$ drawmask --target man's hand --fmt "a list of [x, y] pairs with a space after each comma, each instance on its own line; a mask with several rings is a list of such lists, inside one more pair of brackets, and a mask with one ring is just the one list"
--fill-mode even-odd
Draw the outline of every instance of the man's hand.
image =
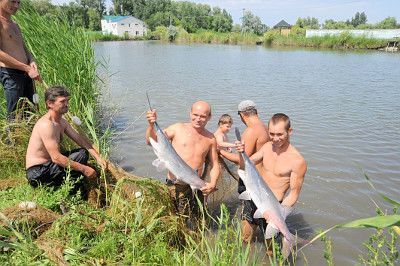
[[27, 73], [31, 79], [32, 79], [36, 80], [41, 81], [41, 79], [38, 71], [37, 66], [35, 62], [31, 62], [29, 66], [29, 71], [28, 69]]
[[239, 141], [235, 141], [235, 147], [237, 151], [237, 152], [241, 153], [245, 152], [245, 147], [244, 142]]
[[96, 160], [99, 165], [104, 169], [107, 169], [108, 168], [108, 164], [106, 160], [101, 157], [98, 157]]
[[89, 178], [93, 178], [96, 177], [96, 171], [92, 168], [88, 166], [85, 166], [84, 171], [82, 172], [85, 176]]
[[205, 185], [202, 189], [201, 187], [201, 190], [203, 194], [204, 195], [206, 196], [212, 193], [212, 192], [216, 191], [216, 184], [208, 183], [206, 181], [206, 187]]
[[155, 109], [147, 111], [146, 116], [148, 122], [151, 126], [155, 123], [157, 118], [157, 114]]

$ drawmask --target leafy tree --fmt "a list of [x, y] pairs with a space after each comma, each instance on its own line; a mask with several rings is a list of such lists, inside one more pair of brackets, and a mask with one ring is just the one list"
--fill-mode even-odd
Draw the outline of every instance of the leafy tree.
[[366, 24], [367, 21], [367, 17], [365, 13], [363, 11], [362, 13], [356, 12], [355, 16], [353, 17], [352, 17], [351, 21], [347, 20], [347, 24], [351, 24], [354, 27], [356, 27], [363, 24]]
[[254, 15], [251, 11], [247, 10], [246, 10], [242, 19], [243, 20], [242, 27], [243, 32], [247, 32], [254, 33], [260, 35], [264, 33], [267, 29], [267, 26], [261, 22], [261, 19], [257, 16]]
[[388, 17], [386, 18], [380, 22], [376, 24], [376, 28], [381, 29], [394, 29], [398, 28], [398, 27], [397, 23], [396, 18], [392, 17]]
[[307, 17], [305, 18], [298, 18], [295, 25], [301, 28], [312, 29], [319, 29], [320, 27], [318, 19], [314, 17]]
[[213, 13], [211, 29], [218, 32], [227, 32], [231, 31], [233, 21], [231, 15], [224, 9], [221, 13], [221, 9], [217, 8], [215, 8], [213, 9]]

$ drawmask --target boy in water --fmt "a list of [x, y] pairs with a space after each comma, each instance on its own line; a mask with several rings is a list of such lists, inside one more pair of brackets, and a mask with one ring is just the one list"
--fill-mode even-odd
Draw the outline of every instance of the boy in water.
[[228, 151], [231, 152], [231, 148], [235, 147], [235, 144], [227, 142], [228, 140], [227, 135], [226, 135], [230, 130], [232, 126], [233, 122], [232, 117], [228, 114], [223, 114], [220, 118], [218, 124], [218, 128], [214, 133], [217, 143], [217, 148], [219, 149], [223, 149]]

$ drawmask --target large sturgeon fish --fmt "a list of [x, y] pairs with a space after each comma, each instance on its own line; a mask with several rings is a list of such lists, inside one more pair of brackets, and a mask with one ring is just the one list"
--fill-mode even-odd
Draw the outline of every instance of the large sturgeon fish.
[[[253, 200], [253, 201], [257, 208], [256, 212], [254, 214], [254, 218], [265, 218], [268, 223], [265, 234], [266, 239], [273, 237], [279, 230], [284, 236], [283, 243], [283, 249], [286, 248], [286, 250], [281, 250], [284, 255], [288, 256], [292, 247], [295, 243], [295, 236], [290, 233], [285, 222], [287, 215], [291, 212], [292, 208], [290, 207], [283, 207], [278, 201], [271, 190], [260, 175], [255, 166], [245, 152], [242, 152], [241, 155], [244, 161], [245, 170], [238, 169], [238, 173], [244, 184], [247, 190], [239, 195], [239, 199], [244, 200]], [[240, 142], [241, 138], [238, 128], [235, 128], [236, 137]]]
[[[152, 164], [156, 167], [158, 171], [162, 171], [166, 168], [176, 177], [177, 181], [181, 181], [189, 185], [194, 190], [198, 190], [206, 186], [206, 182], [199, 178], [197, 172], [190, 167], [177, 153], [173, 147], [170, 141], [159, 126], [157, 122], [154, 123], [155, 131], [157, 137], [157, 141], [150, 137], [149, 140], [155, 154], [156, 154], [157, 158]], [[150, 108], [152, 110], [149, 99], [148, 95], [146, 93]]]

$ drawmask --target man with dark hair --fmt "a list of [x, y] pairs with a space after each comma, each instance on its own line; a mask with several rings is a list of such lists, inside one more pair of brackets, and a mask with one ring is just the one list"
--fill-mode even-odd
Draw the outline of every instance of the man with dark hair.
[[[238, 115], [240, 116], [241, 120], [247, 127], [242, 136], [242, 140], [246, 143], [245, 150], [246, 153], [249, 157], [259, 150], [268, 140], [268, 129], [258, 116], [256, 105], [252, 100], [246, 100], [239, 103], [238, 108]], [[242, 238], [244, 242], [250, 242], [253, 238], [253, 227], [258, 226], [264, 231], [266, 227], [265, 221], [261, 219], [254, 219], [253, 215], [256, 209], [255, 204], [250, 200], [244, 200], [242, 203], [242, 213], [241, 218]], [[239, 164], [240, 159], [239, 154], [230, 153], [220, 149], [220, 154], [225, 158], [237, 164]], [[245, 191], [246, 187], [240, 178], [239, 180], [238, 190], [239, 194]], [[254, 164], [260, 173], [262, 169], [262, 164], [260, 163]]]
[[[89, 141], [72, 128], [72, 126], [61, 116], [68, 112], [69, 94], [65, 87], [59, 86], [55, 86], [48, 89], [45, 94], [46, 107], [49, 111], [37, 121], [32, 131], [27, 150], [26, 159], [26, 172], [29, 183], [34, 187], [43, 184], [58, 187], [63, 183], [68, 171], [68, 167], [70, 167], [69, 175], [74, 182], [82, 175], [89, 178], [94, 178], [96, 174], [95, 170], [87, 164], [89, 152], [95, 158], [100, 165], [104, 166], [106, 164]], [[63, 153], [60, 152], [60, 143], [63, 137], [64, 133], [82, 148], [77, 149]], [[81, 187], [77, 185], [75, 190]]]
[[[274, 194], [277, 199], [282, 205], [291, 207], [297, 202], [304, 179], [307, 168], [306, 161], [296, 148], [291, 145], [290, 138], [292, 131], [290, 120], [288, 116], [282, 113], [277, 113], [270, 119], [268, 127], [270, 141], [263, 145], [260, 149], [249, 158], [257, 165], [261, 165], [259, 172], [265, 182]], [[246, 150], [247, 143], [236, 142], [238, 152]], [[252, 236], [255, 228], [253, 226], [249, 228]], [[266, 219], [261, 218], [264, 224]], [[289, 191], [287, 195], [285, 193]]]
[[0, 0], [0, 80], [4, 88], [4, 92], [7, 103], [7, 111], [9, 119], [13, 119], [13, 112], [16, 110], [18, 101], [22, 97], [26, 97], [29, 101], [33, 101], [34, 88], [33, 79], [41, 80], [40, 78], [37, 66], [32, 55], [28, 50], [24, 42], [20, 28], [18, 26], [11, 18], [17, 11], [20, 5], [20, 0]]

